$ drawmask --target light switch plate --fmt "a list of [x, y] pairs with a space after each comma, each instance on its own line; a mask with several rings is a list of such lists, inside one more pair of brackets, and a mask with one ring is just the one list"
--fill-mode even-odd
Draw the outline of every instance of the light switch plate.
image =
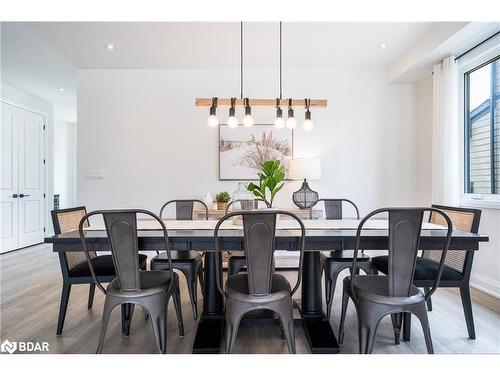
[[85, 174], [87, 179], [104, 179], [104, 171], [102, 170], [87, 170]]

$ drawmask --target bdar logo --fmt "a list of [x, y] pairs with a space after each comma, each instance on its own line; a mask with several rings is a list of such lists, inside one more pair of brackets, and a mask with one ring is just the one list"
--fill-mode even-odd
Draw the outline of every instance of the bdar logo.
[[1, 353], [2, 352], [7, 352], [11, 354], [12, 354], [16, 351], [17, 347], [17, 343], [15, 342], [10, 342], [9, 340], [5, 340], [0, 346]]

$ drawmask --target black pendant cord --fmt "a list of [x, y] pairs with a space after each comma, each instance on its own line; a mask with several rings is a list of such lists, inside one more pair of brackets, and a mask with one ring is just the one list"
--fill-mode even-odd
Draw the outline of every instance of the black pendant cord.
[[241, 21], [240, 24], [240, 99], [243, 99], [243, 21]]
[[280, 20], [279, 25], [279, 98], [281, 101], [282, 97], [282, 23]]

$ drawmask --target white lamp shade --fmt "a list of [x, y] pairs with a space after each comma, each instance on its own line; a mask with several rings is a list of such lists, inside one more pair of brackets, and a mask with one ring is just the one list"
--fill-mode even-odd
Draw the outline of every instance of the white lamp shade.
[[321, 164], [320, 159], [316, 158], [292, 158], [289, 163], [289, 168], [288, 177], [291, 179], [301, 179], [316, 180], [321, 178]]

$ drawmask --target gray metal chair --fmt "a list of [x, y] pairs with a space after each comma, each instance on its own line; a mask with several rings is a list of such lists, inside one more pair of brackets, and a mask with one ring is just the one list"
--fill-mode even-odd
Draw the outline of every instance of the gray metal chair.
[[[440, 279], [439, 287], [452, 288], [459, 288], [463, 307], [468, 334], [470, 339], [476, 339], [469, 284], [473, 261], [475, 251], [455, 250], [448, 253], [446, 257], [443, 272]], [[426, 292], [432, 287], [438, 267], [438, 263], [441, 256], [440, 252], [435, 250], [423, 250], [422, 256], [418, 257], [415, 269], [414, 282], [415, 286], [423, 288]], [[437, 205], [432, 205], [432, 207], [440, 210], [447, 214], [451, 220], [454, 228], [467, 232], [478, 233], [481, 214], [481, 210], [468, 208], [456, 207]], [[376, 270], [386, 274], [388, 269], [388, 256], [379, 256], [372, 258], [373, 264]], [[404, 340], [410, 340], [411, 315], [405, 313], [404, 326]], [[432, 213], [429, 218], [429, 222], [440, 225], [446, 224], [440, 215]], [[428, 311], [432, 311], [432, 305], [431, 298], [427, 298], [427, 303]]]
[[[171, 256], [169, 260], [166, 253], [161, 253], [157, 251], [157, 255], [151, 259], [150, 266], [151, 270], [164, 270], [169, 269], [170, 260], [174, 268], [182, 272], [186, 279], [194, 319], [198, 318], [197, 303], [197, 283], [199, 279], [202, 291], [203, 289], [203, 259], [198, 251], [187, 250], [185, 251], [171, 251]], [[164, 204], [160, 210], [159, 217], [163, 219], [163, 215], [168, 206], [175, 203], [175, 220], [193, 220], [193, 211], [195, 202], [203, 206], [205, 210], [205, 219], [208, 220], [208, 208], [204, 202], [194, 199], [186, 200], [171, 200]]]
[[[343, 282], [342, 312], [339, 333], [339, 343], [343, 344], [344, 332], [344, 325], [349, 298], [353, 300], [357, 313], [358, 321], [359, 349], [360, 353], [368, 354], [372, 352], [374, 340], [378, 323], [384, 316], [391, 314], [395, 337], [397, 343], [399, 339], [403, 313], [415, 314], [421, 323], [428, 353], [432, 355], [433, 349], [426, 307], [426, 302], [438, 287], [451, 237], [453, 226], [448, 216], [440, 210], [433, 208], [383, 208], [374, 211], [367, 215], [360, 223], [357, 230], [353, 262], [351, 269], [351, 276], [347, 276]], [[422, 222], [425, 212], [430, 212], [442, 215], [447, 227], [446, 236], [443, 236], [443, 246], [434, 284], [430, 290], [424, 294], [420, 289], [413, 285], [413, 280], [421, 232]], [[362, 229], [367, 220], [380, 213], [388, 213], [388, 249], [389, 269], [387, 275], [357, 275], [355, 271], [357, 264], [357, 257], [360, 246]]]
[[[338, 275], [344, 270], [352, 266], [353, 258], [353, 252], [348, 250], [340, 249], [329, 252], [321, 252], [320, 257], [322, 266], [325, 276], [325, 298], [327, 306], [326, 316], [330, 319], [333, 301]], [[354, 208], [356, 215], [356, 219], [360, 219], [358, 207], [351, 201], [347, 199], [320, 199], [313, 203], [309, 210], [309, 218], [313, 219], [313, 209], [318, 203], [323, 202], [325, 209], [325, 219], [330, 220], [339, 220], [343, 219], [343, 202], [350, 204]], [[357, 259], [358, 267], [368, 274], [372, 273], [371, 259], [362, 250]]]
[[[89, 289], [88, 301], [87, 308], [92, 309], [95, 291], [95, 285], [87, 263], [86, 255], [80, 251], [58, 252], [63, 280], [63, 285], [56, 334], [61, 335], [62, 333], [68, 304], [72, 285], [79, 284], [89, 284]], [[54, 231], [56, 235], [77, 230], [80, 222], [81, 218], [87, 214], [85, 206], [81, 206], [64, 209], [52, 210], [51, 212]], [[99, 255], [95, 252], [91, 252], [90, 254], [97, 277], [101, 283], [109, 283], [117, 276], [114, 267], [111, 255]], [[127, 336], [129, 333], [125, 318], [126, 312], [124, 307], [122, 307], [122, 333]], [[146, 269], [147, 265], [147, 256], [139, 253], [139, 261], [141, 269]], [[88, 221], [84, 223], [84, 227], [89, 227]]]
[[[83, 216], [78, 227], [81, 242], [86, 255], [89, 268], [95, 285], [106, 295], [102, 319], [99, 343], [97, 351], [98, 354], [102, 352], [107, 327], [111, 312], [118, 305], [125, 305], [127, 312], [127, 323], [130, 327], [135, 303], [142, 306], [149, 315], [152, 325], [156, 342], [160, 353], [166, 353], [167, 310], [169, 299], [172, 294], [177, 315], [180, 335], [184, 336], [180, 297], [179, 280], [171, 265], [168, 271], [144, 271], [139, 269], [137, 225], [137, 214], [143, 214], [151, 217], [160, 223], [163, 232], [167, 257], [171, 256], [167, 231], [163, 222], [154, 214], [147, 210], [106, 210], [94, 211]], [[106, 290], [101, 284], [97, 277], [91, 257], [91, 244], [87, 243], [83, 229], [89, 218], [98, 214], [103, 217], [108, 238], [109, 247], [116, 271], [116, 278], [108, 284]]]
[[[214, 232], [214, 245], [215, 251], [217, 287], [225, 298], [226, 348], [227, 353], [231, 353], [235, 343], [241, 318], [250, 311], [265, 309], [275, 312], [279, 317], [290, 354], [295, 352], [295, 341], [292, 296], [300, 286], [302, 269], [305, 234], [305, 227], [301, 220], [294, 214], [286, 211], [273, 210], [271, 211], [247, 211], [233, 212], [226, 215], [217, 223]], [[297, 282], [292, 289], [285, 277], [274, 273], [273, 260], [275, 248], [276, 215], [286, 215], [296, 220], [300, 225], [301, 233], [299, 245], [300, 257]], [[243, 222], [245, 253], [247, 260], [247, 273], [229, 275], [223, 289], [222, 282], [222, 271], [219, 247], [219, 229], [223, 222], [234, 216], [242, 216]]]
[[[231, 251], [229, 255], [228, 262], [228, 274], [231, 275], [235, 274], [239, 272], [246, 267], [246, 258], [243, 251]], [[232, 206], [234, 211], [234, 205], [238, 203], [240, 204], [240, 210], [248, 210], [255, 209], [259, 208], [259, 203], [264, 203], [267, 208], [271, 208], [268, 203], [261, 199], [254, 199], [250, 200], [240, 199], [236, 199], [238, 200], [231, 201], [226, 208], [225, 214], [227, 215]]]

